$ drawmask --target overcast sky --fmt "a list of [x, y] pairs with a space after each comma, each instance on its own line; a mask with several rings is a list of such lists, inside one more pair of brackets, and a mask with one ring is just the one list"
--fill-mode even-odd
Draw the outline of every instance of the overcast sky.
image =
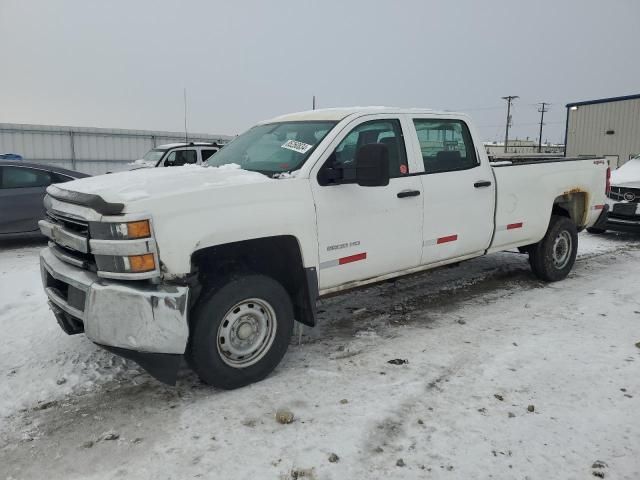
[[289, 112], [309, 109], [314, 93], [319, 107], [362, 105], [404, 106], [466, 111], [476, 118], [485, 140], [499, 140], [504, 136], [505, 104], [501, 96], [520, 95], [513, 110], [513, 136], [537, 138], [537, 101], [552, 102], [544, 136], [554, 143], [563, 139], [566, 102], [640, 93], [640, 0], [561, 0], [351, 1], [341, 0], [199, 1], [100, 1], [0, 0], [0, 122], [169, 130], [183, 130], [183, 88], [187, 89], [189, 131], [204, 133], [240, 133], [259, 120]]

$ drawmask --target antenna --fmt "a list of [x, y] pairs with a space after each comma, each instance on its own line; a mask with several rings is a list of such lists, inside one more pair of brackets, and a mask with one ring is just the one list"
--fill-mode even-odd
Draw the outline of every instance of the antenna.
[[313, 95], [312, 104], [312, 109], [315, 110], [316, 108], [316, 97], [317, 96]]
[[185, 139], [185, 143], [188, 143], [187, 122], [187, 97], [186, 88], [183, 89], [184, 109], [184, 123]]

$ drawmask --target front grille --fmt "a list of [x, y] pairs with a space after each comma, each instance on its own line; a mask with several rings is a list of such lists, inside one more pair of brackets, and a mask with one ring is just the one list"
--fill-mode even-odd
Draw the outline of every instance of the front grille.
[[[52, 248], [53, 252], [59, 259], [88, 270], [93, 271], [97, 271], [94, 255], [76, 250], [66, 245], [62, 244], [54, 238], [50, 238], [49, 244]], [[60, 213], [57, 211], [46, 210], [46, 216], [47, 220], [61, 227], [65, 230], [76, 235], [85, 238], [88, 246], [89, 232], [89, 225], [88, 221]]]
[[79, 219], [48, 210], [46, 213], [47, 218], [54, 223], [59, 225], [72, 232], [85, 237], [89, 237], [89, 231], [88, 222], [84, 220]]
[[608, 193], [608, 197], [616, 201], [627, 201], [635, 203], [640, 203], [640, 189], [634, 188], [612, 186], [610, 192]]

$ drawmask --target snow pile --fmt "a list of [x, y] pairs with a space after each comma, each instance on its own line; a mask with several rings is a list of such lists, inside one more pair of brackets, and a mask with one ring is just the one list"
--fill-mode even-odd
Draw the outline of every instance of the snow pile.
[[148, 161], [144, 159], [138, 159], [134, 161], [127, 164], [129, 166], [136, 167], [151, 168], [155, 167], [156, 163], [157, 162]]
[[273, 177], [275, 179], [284, 179], [297, 178], [301, 170], [297, 170], [292, 172], [288, 171], [274, 174]]

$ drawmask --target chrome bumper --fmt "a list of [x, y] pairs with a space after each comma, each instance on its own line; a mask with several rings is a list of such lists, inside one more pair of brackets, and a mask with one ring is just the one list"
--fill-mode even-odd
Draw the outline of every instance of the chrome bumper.
[[147, 283], [111, 281], [100, 278], [94, 273], [68, 264], [58, 259], [49, 248], [45, 248], [40, 255], [42, 281], [49, 300], [53, 305], [54, 313], [62, 311], [71, 316], [73, 321], [82, 322], [87, 337], [97, 344], [142, 352], [180, 354], [185, 352], [188, 336], [187, 312], [189, 287], [166, 285], [152, 285]]

